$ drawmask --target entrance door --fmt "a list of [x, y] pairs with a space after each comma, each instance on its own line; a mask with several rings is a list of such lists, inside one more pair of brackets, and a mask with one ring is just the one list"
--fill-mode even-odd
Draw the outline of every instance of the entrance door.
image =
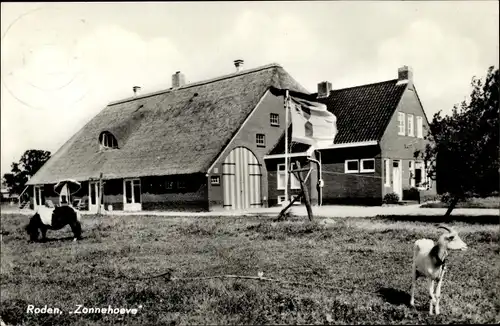
[[222, 184], [224, 195], [224, 209], [244, 209], [262, 207], [261, 194], [261, 165], [253, 153], [245, 147], [237, 147], [230, 152], [223, 164], [223, 180]]
[[393, 191], [397, 194], [398, 194], [400, 200], [402, 200], [402, 165], [400, 160], [393, 160]]
[[65, 184], [62, 188], [60, 192], [59, 199], [59, 203], [62, 207], [62, 205], [68, 205], [70, 202], [71, 204], [70, 196], [70, 192], [69, 192], [67, 184]]
[[140, 179], [125, 179], [124, 182], [124, 211], [142, 211], [141, 196], [141, 186]]
[[[92, 212], [97, 212], [98, 210], [99, 194], [100, 189], [99, 188], [99, 182], [97, 181], [89, 182], [89, 211]], [[101, 211], [104, 211], [103, 200], [103, 196], [101, 196]]]

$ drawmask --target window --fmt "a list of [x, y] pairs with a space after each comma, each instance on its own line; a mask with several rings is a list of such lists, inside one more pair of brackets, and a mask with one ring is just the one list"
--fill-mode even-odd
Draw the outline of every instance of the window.
[[416, 136], [419, 138], [423, 138], [423, 118], [421, 116], [417, 116], [416, 119], [416, 125], [417, 123], [416, 130]]
[[34, 202], [35, 206], [40, 206], [45, 204], [45, 200], [43, 190], [43, 186], [35, 186], [34, 189], [34, 197], [35, 195]]
[[[285, 188], [285, 164], [278, 164], [277, 183], [277, 189], [280, 190], [284, 190]], [[293, 174], [290, 178], [290, 189], [300, 189], [300, 183], [298, 179]], [[291, 166], [289, 171], [295, 168], [295, 164], [291, 162], [290, 166]]]
[[265, 135], [263, 134], [256, 134], [256, 143], [258, 147], [265, 147]]
[[274, 113], [270, 113], [270, 122], [271, 126], [279, 126], [279, 114]]
[[100, 145], [105, 148], [118, 148], [118, 144], [116, 138], [110, 133], [106, 131], [100, 134], [99, 139]]
[[178, 189], [185, 189], [186, 187], [185, 181], [178, 181], [177, 184]]
[[172, 190], [174, 186], [174, 182], [172, 181], [167, 181], [165, 184], [165, 188], [168, 190]]
[[346, 160], [345, 163], [345, 173], [358, 173], [359, 171], [359, 161], [357, 160]]
[[398, 126], [399, 130], [398, 131], [398, 135], [405, 135], [405, 113], [399, 112], [398, 113]]
[[414, 137], [414, 118], [413, 114], [408, 114], [408, 136]]
[[278, 195], [277, 202], [279, 204], [280, 204], [284, 202], [285, 200], [285, 196], [283, 195], [279, 196]]
[[218, 176], [211, 176], [211, 184], [214, 185], [218, 185], [216, 186], [220, 185], [220, 177]]
[[375, 160], [373, 159], [362, 159], [361, 162], [361, 171], [359, 172], [375, 172]]
[[125, 190], [124, 195], [126, 204], [137, 204], [141, 203], [141, 186], [140, 179], [127, 179], [129, 180], [124, 180], [124, 186]]
[[411, 187], [415, 187], [415, 162], [413, 161], [409, 161], [409, 165], [410, 179], [410, 185]]
[[385, 166], [384, 170], [385, 174], [385, 184], [386, 186], [390, 186], [390, 159], [385, 159], [384, 162]]

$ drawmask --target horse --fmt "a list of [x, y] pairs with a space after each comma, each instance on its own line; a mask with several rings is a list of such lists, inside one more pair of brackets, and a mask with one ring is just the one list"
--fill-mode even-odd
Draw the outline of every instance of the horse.
[[47, 230], [59, 230], [69, 224], [74, 235], [73, 241], [80, 240], [82, 231], [80, 219], [80, 212], [71, 206], [60, 206], [52, 208], [43, 206], [40, 206], [34, 216], [31, 217], [29, 222], [25, 229], [30, 237], [30, 241], [33, 242], [38, 241], [39, 231], [40, 230], [42, 234], [42, 241], [46, 240], [46, 234]]

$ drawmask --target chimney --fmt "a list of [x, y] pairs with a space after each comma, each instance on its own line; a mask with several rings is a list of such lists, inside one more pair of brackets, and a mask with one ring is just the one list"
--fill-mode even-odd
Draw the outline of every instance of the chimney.
[[318, 92], [317, 97], [320, 98], [324, 98], [329, 96], [332, 89], [332, 85], [331, 82], [325, 81], [318, 83]]
[[244, 60], [240, 59], [236, 59], [238, 60], [234, 60], [234, 64], [236, 68], [236, 72], [239, 72], [242, 68], [244, 64]]
[[179, 71], [176, 72], [176, 73], [172, 75], [172, 88], [177, 88], [182, 86], [185, 85], [185, 76]]
[[135, 96], [139, 96], [141, 92], [141, 87], [139, 86], [133, 86], [134, 97]]
[[404, 67], [398, 68], [398, 83], [409, 82], [407, 83], [412, 83], [413, 81], [413, 73], [412, 68], [405, 65]]

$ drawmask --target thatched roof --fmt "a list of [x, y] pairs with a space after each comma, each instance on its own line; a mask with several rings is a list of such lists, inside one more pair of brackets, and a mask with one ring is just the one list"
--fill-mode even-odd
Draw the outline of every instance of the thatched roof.
[[[98, 177], [102, 171], [104, 179], [146, 176], [201, 173], [205, 173], [218, 155], [225, 147], [264, 94], [270, 87], [285, 88], [301, 92], [308, 92], [300, 85], [279, 65], [272, 64], [250, 70], [246, 70], [206, 81], [189, 84], [176, 89], [171, 89], [111, 103], [61, 147], [45, 165], [29, 180], [28, 184], [40, 184], [55, 183], [61, 179], [70, 178], [82, 181]], [[118, 141], [118, 149], [99, 150], [98, 136], [104, 131], [110, 131]]]

